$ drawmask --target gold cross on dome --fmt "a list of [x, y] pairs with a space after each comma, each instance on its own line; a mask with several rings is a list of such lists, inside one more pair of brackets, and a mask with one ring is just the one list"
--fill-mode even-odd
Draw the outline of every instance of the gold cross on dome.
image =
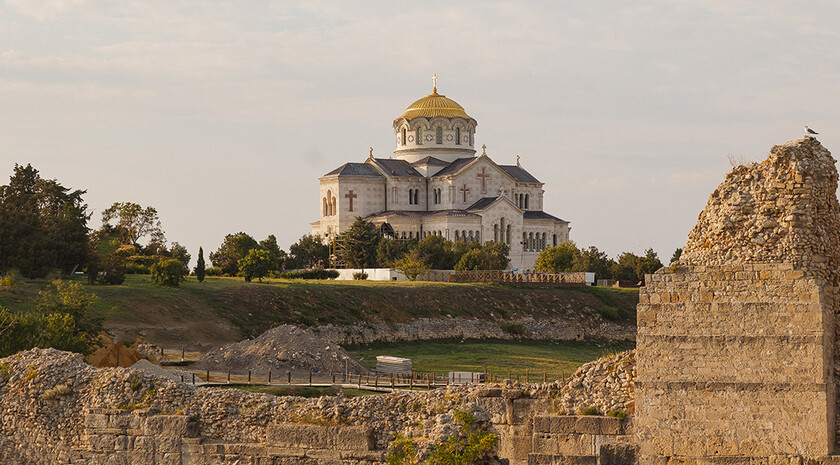
[[437, 78], [436, 74], [433, 74], [433, 92], [436, 93], [436, 84]]
[[486, 144], [483, 144], [482, 147], [482, 155], [486, 155]]
[[369, 147], [369, 158], [372, 159], [373, 157], [373, 151], [372, 147]]

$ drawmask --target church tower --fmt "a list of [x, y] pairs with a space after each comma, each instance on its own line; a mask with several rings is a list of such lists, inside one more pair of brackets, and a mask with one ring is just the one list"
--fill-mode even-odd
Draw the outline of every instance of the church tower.
[[477, 121], [466, 114], [464, 108], [456, 102], [437, 92], [435, 75], [434, 79], [433, 92], [409, 105], [401, 116], [393, 121], [396, 138], [395, 158], [411, 163], [430, 157], [449, 163], [461, 158], [475, 157], [474, 138]]

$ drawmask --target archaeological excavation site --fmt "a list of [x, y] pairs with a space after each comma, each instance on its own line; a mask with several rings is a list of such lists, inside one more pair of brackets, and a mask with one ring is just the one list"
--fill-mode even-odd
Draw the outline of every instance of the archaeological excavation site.
[[814, 138], [808, 137], [773, 147], [765, 161], [734, 167], [712, 194], [689, 235], [681, 259], [647, 277], [638, 299], [636, 349], [611, 355], [581, 366], [569, 380], [543, 382], [471, 383], [424, 392], [397, 392], [359, 397], [331, 396], [304, 398], [196, 386], [168, 377], [128, 368], [96, 368], [85, 363], [81, 355], [49, 349], [34, 349], [0, 360], [0, 463], [19, 465], [96, 464], [209, 465], [223, 464], [262, 465], [438, 464], [585, 465], [794, 465], [840, 463], [838, 452], [837, 342], [840, 274], [840, 206], [837, 199], [838, 174], [831, 154]]

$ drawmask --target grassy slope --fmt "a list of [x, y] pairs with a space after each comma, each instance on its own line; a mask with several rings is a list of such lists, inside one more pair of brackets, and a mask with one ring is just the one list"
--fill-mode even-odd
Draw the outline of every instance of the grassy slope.
[[[348, 324], [364, 321], [405, 321], [419, 317], [455, 317], [505, 319], [527, 316], [538, 318], [590, 317], [598, 318], [605, 308], [614, 309], [631, 322], [638, 299], [638, 291], [597, 288], [526, 288], [476, 283], [464, 284], [354, 281], [278, 281], [247, 284], [237, 278], [208, 278], [201, 284], [191, 277], [177, 289], [154, 286], [147, 275], [129, 275], [125, 283], [119, 286], [89, 286], [89, 290], [99, 296], [94, 310], [106, 318], [106, 328], [131, 341], [139, 332], [149, 341], [168, 346], [197, 343], [220, 344], [255, 336], [275, 325], [285, 323], [308, 325], [323, 324]], [[32, 299], [50, 284], [43, 279], [22, 282], [12, 291], [0, 291], [0, 305], [15, 310], [25, 310]]]
[[362, 358], [362, 363], [369, 368], [376, 368], [376, 355], [388, 355], [408, 358], [412, 359], [412, 369], [421, 372], [471, 371], [480, 372], [486, 367], [491, 372], [506, 377], [508, 372], [524, 377], [526, 369], [535, 375], [541, 377], [543, 372], [548, 373], [549, 379], [557, 379], [562, 375], [568, 377], [582, 364], [600, 357], [609, 353], [631, 349], [635, 346], [633, 342], [603, 341], [449, 341], [416, 341], [409, 344], [377, 344], [360, 347], [350, 347], [349, 351], [356, 358]]

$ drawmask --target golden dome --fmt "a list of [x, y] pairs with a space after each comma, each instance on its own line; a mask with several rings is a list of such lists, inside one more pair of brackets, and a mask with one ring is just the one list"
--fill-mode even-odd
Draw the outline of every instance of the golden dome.
[[456, 102], [442, 95], [438, 94], [435, 87], [432, 94], [426, 96], [416, 101], [410, 105], [400, 117], [410, 119], [418, 117], [431, 118], [441, 116], [449, 118], [456, 117], [471, 119], [466, 113], [462, 106]]

